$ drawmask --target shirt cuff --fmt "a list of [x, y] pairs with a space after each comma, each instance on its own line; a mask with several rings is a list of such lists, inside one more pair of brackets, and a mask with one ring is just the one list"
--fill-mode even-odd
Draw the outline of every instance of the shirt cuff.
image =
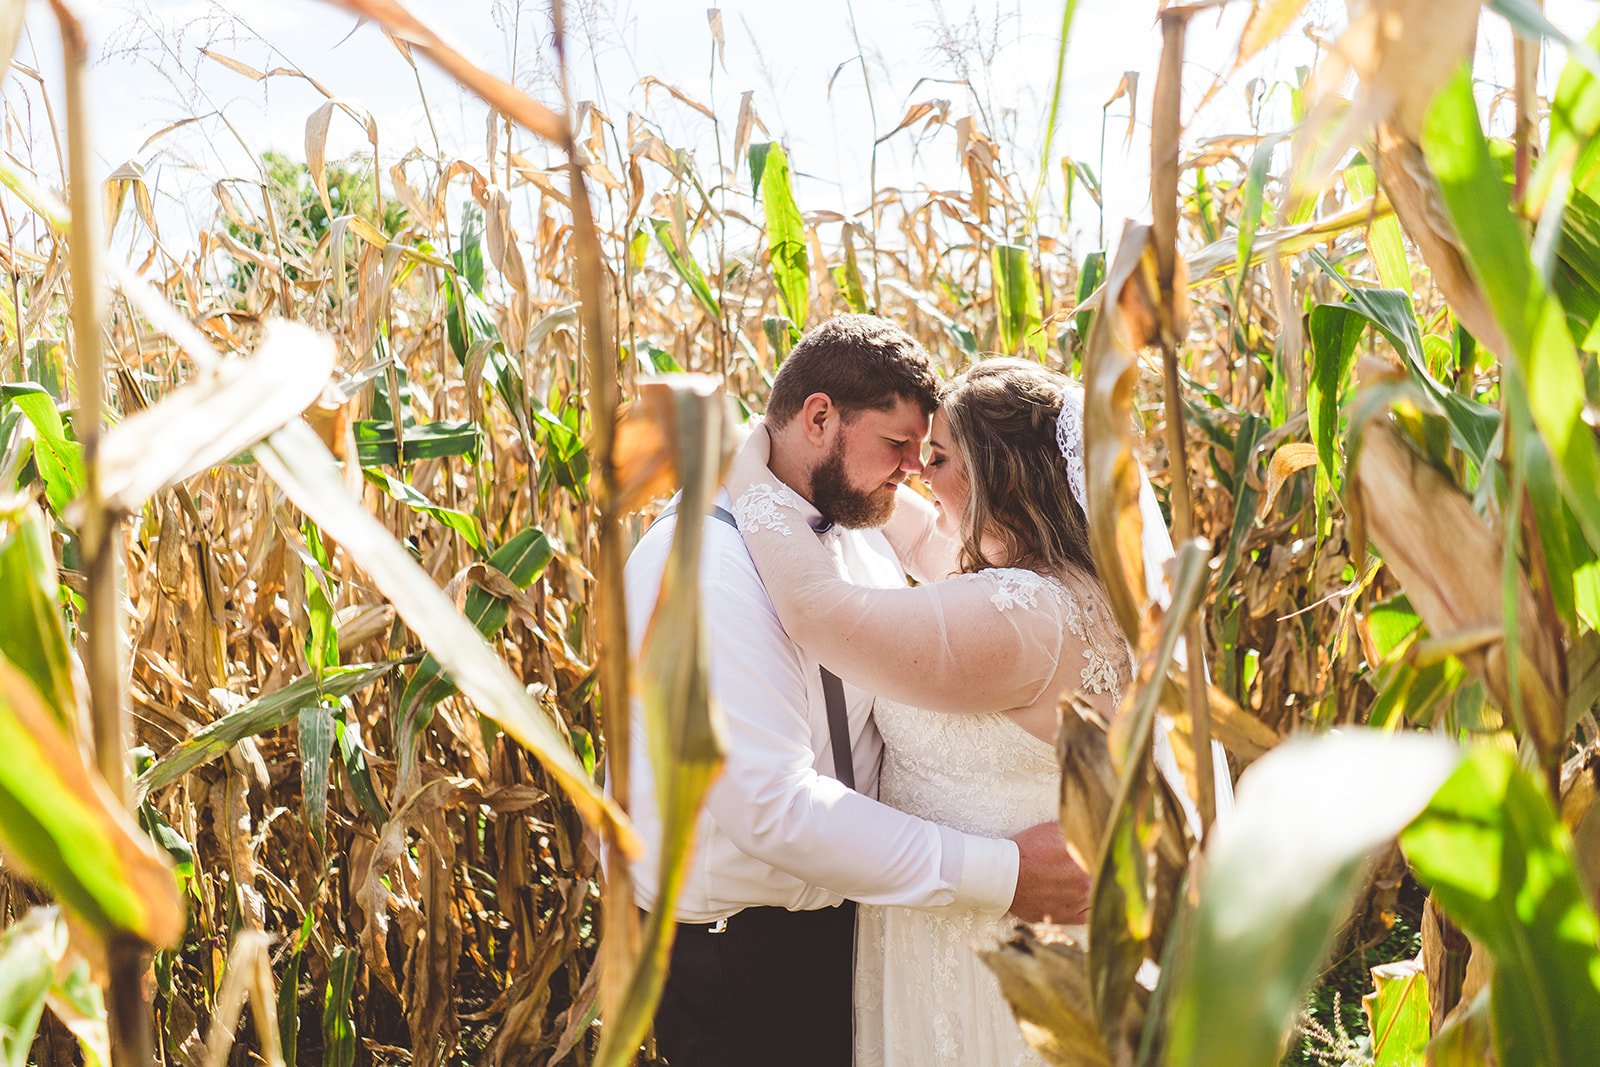
[[954, 906], [971, 908], [997, 916], [1008, 913], [1015, 897], [1020, 869], [1020, 852], [1015, 842], [1007, 838], [996, 839], [964, 834], [940, 825], [945, 857], [955, 859], [952, 881], [955, 886]]

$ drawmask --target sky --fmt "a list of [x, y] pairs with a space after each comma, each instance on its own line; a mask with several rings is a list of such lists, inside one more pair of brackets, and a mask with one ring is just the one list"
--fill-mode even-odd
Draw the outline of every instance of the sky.
[[[914, 127], [889, 137], [878, 149], [878, 186], [959, 187], [955, 121], [974, 112], [1001, 145], [1016, 145], [1022, 174], [1036, 175], [1060, 37], [1062, 0], [726, 0], [720, 8], [725, 46], [715, 63], [706, 5], [675, 0], [572, 0], [569, 15], [575, 99], [592, 99], [623, 130], [630, 110], [649, 116], [668, 145], [693, 149], [703, 172], [716, 166], [711, 120], [642, 80], [651, 74], [711, 108], [729, 129], [747, 89], [764, 124], [789, 150], [802, 209], [854, 213], [867, 204], [874, 140], [918, 102], [949, 100], [949, 126], [926, 132]], [[304, 80], [279, 76], [257, 83], [200, 53], [201, 46], [258, 69], [295, 66], [377, 118], [384, 168], [415, 145], [481, 159], [486, 131], [485, 110], [424, 62], [416, 74], [379, 31], [328, 3], [297, 0], [99, 0], [81, 3], [91, 38], [94, 141], [102, 173], [136, 160], [154, 187], [165, 239], [178, 244], [215, 209], [207, 190], [218, 177], [254, 174], [246, 153], [271, 148], [303, 157], [306, 119], [325, 99]], [[1153, 0], [1080, 0], [1072, 28], [1058, 126], [1051, 152], [1103, 167], [1107, 231], [1148, 210], [1148, 110], [1160, 47]], [[558, 105], [547, 11], [542, 3], [507, 0], [409, 0], [412, 10], [486, 68], [517, 81], [537, 99]], [[1201, 114], [1188, 116], [1188, 139], [1283, 126], [1294, 67], [1313, 58], [1316, 44], [1298, 32], [1232, 77]], [[1192, 21], [1185, 70], [1186, 99], [1193, 101], [1230, 66], [1248, 5], [1236, 3]], [[7, 84], [13, 153], [32, 151], [42, 174], [56, 170], [36, 86], [14, 73]], [[32, 5], [18, 61], [37, 67], [60, 108], [59, 49], [46, 5]], [[1480, 73], [1509, 83], [1510, 37], [1503, 23], [1491, 16], [1480, 39]], [[1600, 12], [1593, 0], [1549, 0], [1550, 19], [1570, 33], [1584, 34]], [[357, 123], [337, 115], [329, 133], [328, 158], [370, 150]], [[1139, 72], [1137, 111], [1130, 141], [1126, 98], [1102, 111], [1127, 71]], [[1336, 25], [1344, 6], [1331, 0], [1310, 0], [1305, 10], [1312, 23]], [[1245, 86], [1260, 77], [1266, 105], [1252, 115]], [[1094, 229], [1093, 204], [1077, 203], [1076, 228]], [[150, 136], [192, 114], [218, 114], [157, 137]], [[1053, 196], [1063, 188], [1058, 165], [1048, 175]], [[1559, 71], [1559, 55], [1546, 64], [1550, 82]], [[431, 129], [419, 93], [431, 106]]]

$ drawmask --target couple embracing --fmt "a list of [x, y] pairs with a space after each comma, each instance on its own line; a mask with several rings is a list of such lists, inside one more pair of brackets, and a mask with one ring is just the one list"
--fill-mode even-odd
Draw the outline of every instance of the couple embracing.
[[[700, 817], [655, 1035], [671, 1067], [1034, 1064], [996, 982], [974, 950], [1003, 938], [1014, 919], [1082, 922], [1090, 879], [1068, 856], [1058, 824], [1059, 772], [1053, 742], [1061, 695], [1074, 690], [1110, 718], [1131, 675], [1131, 654], [1094, 570], [1084, 509], [1081, 390], [1069, 379], [1034, 363], [1003, 358], [981, 362], [941, 388], [923, 347], [887, 320], [854, 314], [815, 327], [792, 351], [773, 382], [766, 417], [739, 454], [706, 525], [700, 577], [712, 694], [726, 719], [726, 765]], [[644, 633], [680, 514], [652, 525], [635, 548], [625, 571], [630, 631]], [[634, 747], [635, 820], [648, 846], [660, 842], [647, 747]], [[633, 867], [643, 908], [654, 906], [656, 858], [651, 850]], [[920, 472], [933, 502], [902, 483]]]

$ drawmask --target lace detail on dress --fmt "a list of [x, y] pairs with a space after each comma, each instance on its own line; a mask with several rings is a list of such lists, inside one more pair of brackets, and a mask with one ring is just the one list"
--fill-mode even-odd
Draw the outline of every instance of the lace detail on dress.
[[1070, 633], [1085, 645], [1082, 655], [1086, 662], [1080, 673], [1080, 678], [1087, 692], [1112, 695], [1114, 703], [1120, 704], [1124, 687], [1132, 673], [1131, 652], [1121, 635], [1102, 596], [1091, 595], [1087, 590], [1078, 596], [1068, 594], [1065, 599], [1066, 613], [1065, 622]]
[[[857, 971], [857, 1067], [1043, 1067], [1043, 1061], [1026, 1046], [994, 976], [977, 954], [1007, 937], [1015, 920], [967, 909], [924, 911], [902, 908], [862, 907], [859, 913]], [[1058, 818], [1059, 774], [1053, 746], [1032, 735], [1003, 713], [959, 714], [923, 710], [879, 698], [873, 714], [886, 743], [879, 798], [891, 806], [967, 833], [997, 838]]]
[[1013, 610], [1018, 608], [1035, 609], [1039, 607], [1039, 592], [1047, 590], [1058, 598], [1064, 597], [1064, 591], [1058, 582], [1029, 570], [1014, 568], [999, 568], [987, 572], [996, 576], [997, 587], [990, 599], [997, 609], [1003, 611]]
[[803, 509], [800, 499], [789, 487], [758, 483], [750, 487], [733, 503], [732, 512], [741, 531], [745, 533], [755, 533], [762, 529], [773, 530], [788, 536], [792, 533], [782, 508], [798, 513]]

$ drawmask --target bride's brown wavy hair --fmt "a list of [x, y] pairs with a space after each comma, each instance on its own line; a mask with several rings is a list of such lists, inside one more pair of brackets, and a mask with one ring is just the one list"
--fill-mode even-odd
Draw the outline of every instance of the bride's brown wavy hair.
[[[1071, 490], [1065, 460], [1057, 446], [1055, 432], [1067, 378], [1036, 363], [1016, 358], [993, 358], [974, 365], [951, 382], [939, 399], [953, 442], [965, 462], [969, 488], [968, 506], [960, 521], [961, 541], [960, 566], [968, 572], [1009, 565], [1062, 576], [1071, 567], [1098, 578], [1090, 547], [1086, 515]], [[1004, 559], [991, 559], [982, 546], [986, 538], [1003, 546]]]

